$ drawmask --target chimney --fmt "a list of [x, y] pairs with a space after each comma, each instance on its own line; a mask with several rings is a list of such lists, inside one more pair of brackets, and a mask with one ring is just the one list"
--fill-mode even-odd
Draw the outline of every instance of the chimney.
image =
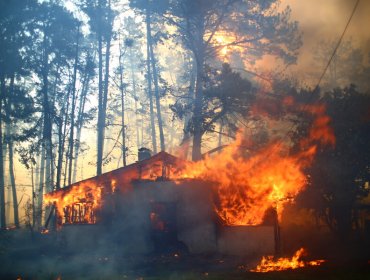
[[143, 147], [138, 149], [138, 161], [140, 161], [150, 158], [152, 155], [151, 150], [147, 148]]

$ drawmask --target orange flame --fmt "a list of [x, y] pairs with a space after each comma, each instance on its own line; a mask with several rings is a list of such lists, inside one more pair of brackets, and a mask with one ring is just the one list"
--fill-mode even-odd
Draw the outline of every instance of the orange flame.
[[262, 259], [259, 265], [254, 269], [250, 270], [252, 272], [264, 272], [262, 273], [273, 271], [280, 271], [284, 270], [301, 268], [307, 266], [318, 266], [322, 264], [326, 260], [317, 260], [305, 262], [306, 261], [301, 260], [301, 257], [306, 253], [304, 248], [300, 248], [299, 250], [295, 252], [294, 256], [291, 258], [279, 258], [275, 261], [273, 256], [262, 257]]
[[328, 125], [330, 120], [325, 114], [325, 107], [320, 105], [304, 108], [316, 117], [308, 137], [302, 140], [300, 151], [291, 154], [289, 145], [283, 141], [271, 143], [265, 148], [253, 153], [246, 154], [245, 147], [251, 145], [245, 145], [248, 141], [241, 131], [237, 136], [237, 140], [214, 157], [207, 157], [202, 161], [188, 163], [179, 177], [184, 178], [196, 178], [214, 182], [218, 185], [217, 189], [218, 201], [215, 210], [226, 225], [257, 225], [262, 223], [267, 212], [272, 207], [276, 209], [279, 217], [281, 216], [284, 204], [296, 197], [307, 186], [307, 178], [304, 171], [312, 162], [319, 144], [335, 144], [335, 137], [332, 130]]
[[63, 192], [54, 192], [45, 194], [44, 199], [45, 204], [55, 204], [57, 205], [56, 209], [59, 217], [64, 217], [65, 220], [61, 223], [90, 223], [92, 224], [96, 222], [96, 216], [95, 214], [98, 209], [100, 209], [101, 203], [101, 199], [102, 189], [97, 184], [90, 181], [89, 183], [83, 182], [72, 186], [67, 190]]
[[124, 193], [132, 189], [131, 180], [137, 179], [155, 180], [166, 175], [172, 171], [166, 169], [162, 158], [158, 154], [149, 160], [151, 163], [143, 164], [140, 163], [125, 167], [121, 170], [119, 169], [100, 176], [88, 179], [74, 184], [70, 186], [44, 195], [44, 201], [45, 205], [53, 204], [56, 206], [59, 225], [62, 224], [74, 224], [78, 223], [91, 224], [95, 224], [99, 217], [98, 212], [103, 210], [104, 199], [108, 199], [108, 204], [112, 202], [107, 194], [118, 192]]
[[50, 193], [45, 195], [45, 202], [56, 204], [59, 217], [64, 217], [63, 223], [96, 223], [96, 212], [101, 209], [103, 188], [109, 179], [111, 189], [104, 189], [106, 193], [114, 192], [117, 188], [121, 191], [129, 191], [131, 180], [140, 178], [154, 180], [162, 176], [173, 179], [195, 178], [215, 183], [217, 196], [215, 206], [215, 210], [224, 223], [228, 225], [257, 225], [262, 223], [269, 209], [275, 208], [280, 218], [285, 204], [295, 198], [307, 185], [308, 180], [304, 172], [306, 168], [311, 165], [319, 145], [335, 145], [335, 137], [333, 131], [330, 127], [330, 119], [325, 112], [325, 105], [305, 105], [295, 104], [294, 100], [288, 98], [283, 105], [290, 110], [299, 110], [314, 116], [313, 124], [307, 136], [300, 141], [300, 149], [292, 154], [290, 145], [290, 141], [274, 141], [262, 149], [251, 152], [251, 140], [240, 131], [236, 137], [236, 141], [214, 156], [206, 156], [204, 160], [197, 162], [185, 162], [174, 166], [185, 165], [179, 170], [165, 168], [163, 161], [156, 158], [148, 165], [140, 165], [139, 171], [136, 166], [127, 167], [123, 173], [119, 170], [113, 172], [101, 182], [96, 177], [75, 184], [63, 191]]

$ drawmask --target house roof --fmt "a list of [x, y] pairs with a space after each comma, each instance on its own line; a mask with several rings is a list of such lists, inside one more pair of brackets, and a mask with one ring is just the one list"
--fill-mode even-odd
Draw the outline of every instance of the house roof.
[[166, 152], [162, 151], [151, 157], [114, 170], [89, 178], [74, 183], [58, 190], [54, 190], [53, 193], [59, 192], [63, 192], [68, 190], [74, 186], [91, 182], [103, 183], [107, 181], [111, 181], [112, 178], [123, 177], [127, 174], [127, 180], [135, 179], [139, 179], [140, 171], [142, 169], [153, 166], [157, 163], [160, 162], [165, 165], [169, 165], [179, 167], [185, 164], [186, 161], [178, 158]]

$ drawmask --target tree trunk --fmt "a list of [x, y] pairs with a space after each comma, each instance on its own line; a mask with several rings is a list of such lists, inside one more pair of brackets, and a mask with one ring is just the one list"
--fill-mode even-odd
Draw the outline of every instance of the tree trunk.
[[[103, 42], [103, 37], [101, 28], [99, 25], [97, 34], [98, 38], [98, 81], [98, 109], [97, 132], [97, 175], [101, 175], [102, 171], [103, 145], [104, 145], [104, 133], [105, 121], [103, 118], [104, 114], [103, 113], [103, 100], [104, 96], [103, 91], [103, 58], [102, 54]], [[102, 12], [102, 8], [99, 0], [99, 5], [98, 9]]]
[[12, 191], [13, 210], [14, 214], [14, 223], [16, 228], [20, 228], [19, 222], [18, 203], [16, 187], [14, 169], [14, 163], [13, 148], [13, 144], [12, 140], [9, 139], [8, 145], [9, 161], [9, 173]]
[[[191, 72], [189, 88], [188, 97], [188, 102], [187, 100], [188, 105], [194, 103], [194, 97], [196, 81], [197, 73], [197, 69], [195, 60], [192, 56], [191, 61]], [[191, 119], [191, 114], [190, 112], [185, 114], [184, 118], [183, 129], [184, 135], [183, 133], [183, 138], [181, 144], [181, 145], [185, 145], [189, 148], [189, 143], [191, 139], [191, 135], [189, 129], [189, 123]], [[185, 159], [188, 158], [188, 154], [189, 150], [187, 147], [184, 151], [183, 156]]]
[[125, 120], [125, 108], [124, 91], [123, 72], [123, 64], [122, 60], [123, 56], [122, 47], [120, 43], [120, 48], [119, 65], [120, 83], [121, 103], [121, 116], [122, 136], [122, 156], [123, 166], [126, 166], [126, 139]]
[[45, 168], [45, 157], [46, 151], [45, 153], [45, 148], [42, 144], [41, 149], [41, 153], [39, 179], [39, 183], [38, 181], [39, 186], [37, 194], [37, 198], [36, 225], [38, 227], [40, 227], [42, 222], [42, 208], [43, 196], [44, 188]]
[[75, 145], [74, 157], [73, 176], [72, 181], [76, 182], [77, 172], [77, 165], [79, 154], [80, 147], [81, 133], [83, 125], [83, 117], [85, 110], [85, 106], [86, 102], [87, 94], [89, 90], [90, 75], [86, 72], [88, 71], [87, 66], [85, 69], [85, 73], [82, 85], [82, 88], [80, 96], [78, 113], [76, 125], [77, 125], [76, 146]]
[[[45, 150], [46, 159], [45, 176], [45, 185], [46, 191], [51, 191], [53, 188], [52, 184], [53, 180], [52, 175], [52, 128], [51, 115], [51, 111], [48, 93], [48, 84], [49, 86], [48, 80], [49, 70], [47, 44], [46, 40], [48, 35], [44, 34], [44, 51], [43, 55], [42, 76], [42, 100], [44, 120], [43, 125], [43, 143]], [[42, 196], [40, 199], [42, 200]]]
[[62, 106], [61, 113], [58, 126], [58, 155], [57, 164], [56, 185], [56, 189], [60, 189], [61, 185], [62, 172], [63, 164], [63, 159], [65, 147], [66, 132], [68, 115], [69, 109], [69, 104], [70, 90], [69, 90], [65, 98]]
[[152, 91], [152, 84], [150, 54], [150, 34], [151, 30], [150, 21], [150, 12], [148, 8], [146, 11], [146, 21], [147, 41], [147, 75], [148, 89], [148, 93], [150, 109], [150, 116], [151, 128], [152, 140], [153, 152], [157, 154], [157, 149], [156, 134], [154, 116], [153, 100]]
[[193, 117], [193, 124], [194, 128], [193, 137], [192, 160], [196, 161], [201, 159], [201, 149], [202, 131], [202, 127], [203, 119], [202, 114], [203, 92], [202, 86], [203, 74], [203, 63], [197, 61], [197, 78], [194, 102]]
[[[14, 223], [16, 228], [20, 228], [19, 222], [18, 203], [16, 187], [14, 169], [14, 164], [13, 145], [13, 141], [11, 138], [11, 129], [9, 125], [10, 124], [6, 124], [6, 136], [8, 146], [9, 166], [9, 173], [12, 192], [13, 209]], [[10, 89], [10, 94], [13, 94], [14, 86], [14, 73], [11, 78]], [[10, 108], [9, 103], [8, 101], [5, 105], [6, 115], [9, 116], [10, 112]]]
[[79, 52], [79, 41], [80, 31], [80, 27], [78, 24], [77, 31], [76, 45], [75, 56], [74, 67], [73, 71], [72, 86], [72, 96], [71, 119], [70, 129], [69, 148], [69, 158], [68, 179], [68, 185], [71, 185], [72, 181], [72, 165], [73, 161], [74, 145], [74, 136], [75, 118], [76, 96], [76, 89], [77, 71]]
[[3, 142], [2, 123], [2, 108], [3, 100], [5, 93], [5, 77], [2, 75], [0, 78], [0, 84], [1, 82], [0, 89], [0, 229], [5, 231], [6, 227], [6, 223], [5, 204], [5, 190], [4, 171], [4, 158], [2, 146], [3, 146]]
[[136, 129], [136, 143], [138, 148], [140, 148], [139, 132], [139, 128], [138, 115], [137, 109], [138, 111], [138, 98], [136, 88], [136, 81], [134, 71], [134, 66], [132, 56], [133, 56], [132, 51], [130, 48], [130, 60], [131, 76], [133, 89], [134, 103], [135, 114], [136, 120], [135, 118], [136, 123], [135, 127]]
[[99, 62], [99, 94], [98, 131], [98, 150], [97, 171], [97, 175], [100, 175], [102, 172], [104, 144], [105, 133], [106, 117], [107, 101], [108, 97], [109, 75], [110, 51], [111, 38], [112, 34], [112, 20], [113, 20], [111, 12], [110, 0], [108, 2], [108, 23], [111, 29], [108, 32], [106, 42], [105, 65], [105, 72], [104, 87], [103, 89], [102, 72], [102, 43], [103, 37], [102, 30], [99, 28]]
[[200, 21], [198, 28], [198, 36], [195, 43], [197, 47], [193, 50], [196, 61], [197, 74], [196, 79], [196, 83], [194, 103], [193, 114], [194, 135], [193, 140], [192, 156], [192, 160], [196, 161], [201, 159], [201, 146], [203, 130], [202, 131], [203, 117], [202, 111], [203, 97], [203, 87], [204, 69], [205, 51], [205, 47], [203, 39], [204, 35], [204, 22]]
[[160, 143], [161, 151], [165, 151], [165, 142], [163, 130], [163, 123], [161, 113], [160, 99], [159, 92], [158, 75], [157, 73], [156, 62], [154, 54], [152, 40], [151, 36], [151, 32], [150, 30], [148, 41], [149, 39], [150, 54], [153, 73], [154, 86], [155, 92], [155, 97], [157, 112], [158, 125], [160, 138]]

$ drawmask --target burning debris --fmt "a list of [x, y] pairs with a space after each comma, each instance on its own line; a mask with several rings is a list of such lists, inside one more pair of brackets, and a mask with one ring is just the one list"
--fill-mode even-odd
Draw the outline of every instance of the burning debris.
[[273, 271], [281, 271], [285, 270], [294, 269], [310, 266], [318, 266], [325, 262], [325, 260], [303, 261], [302, 258], [306, 253], [305, 248], [301, 248], [296, 252], [292, 258], [279, 258], [275, 261], [274, 256], [263, 257], [259, 265], [254, 269], [249, 270], [252, 272], [259, 272], [263, 273]]

